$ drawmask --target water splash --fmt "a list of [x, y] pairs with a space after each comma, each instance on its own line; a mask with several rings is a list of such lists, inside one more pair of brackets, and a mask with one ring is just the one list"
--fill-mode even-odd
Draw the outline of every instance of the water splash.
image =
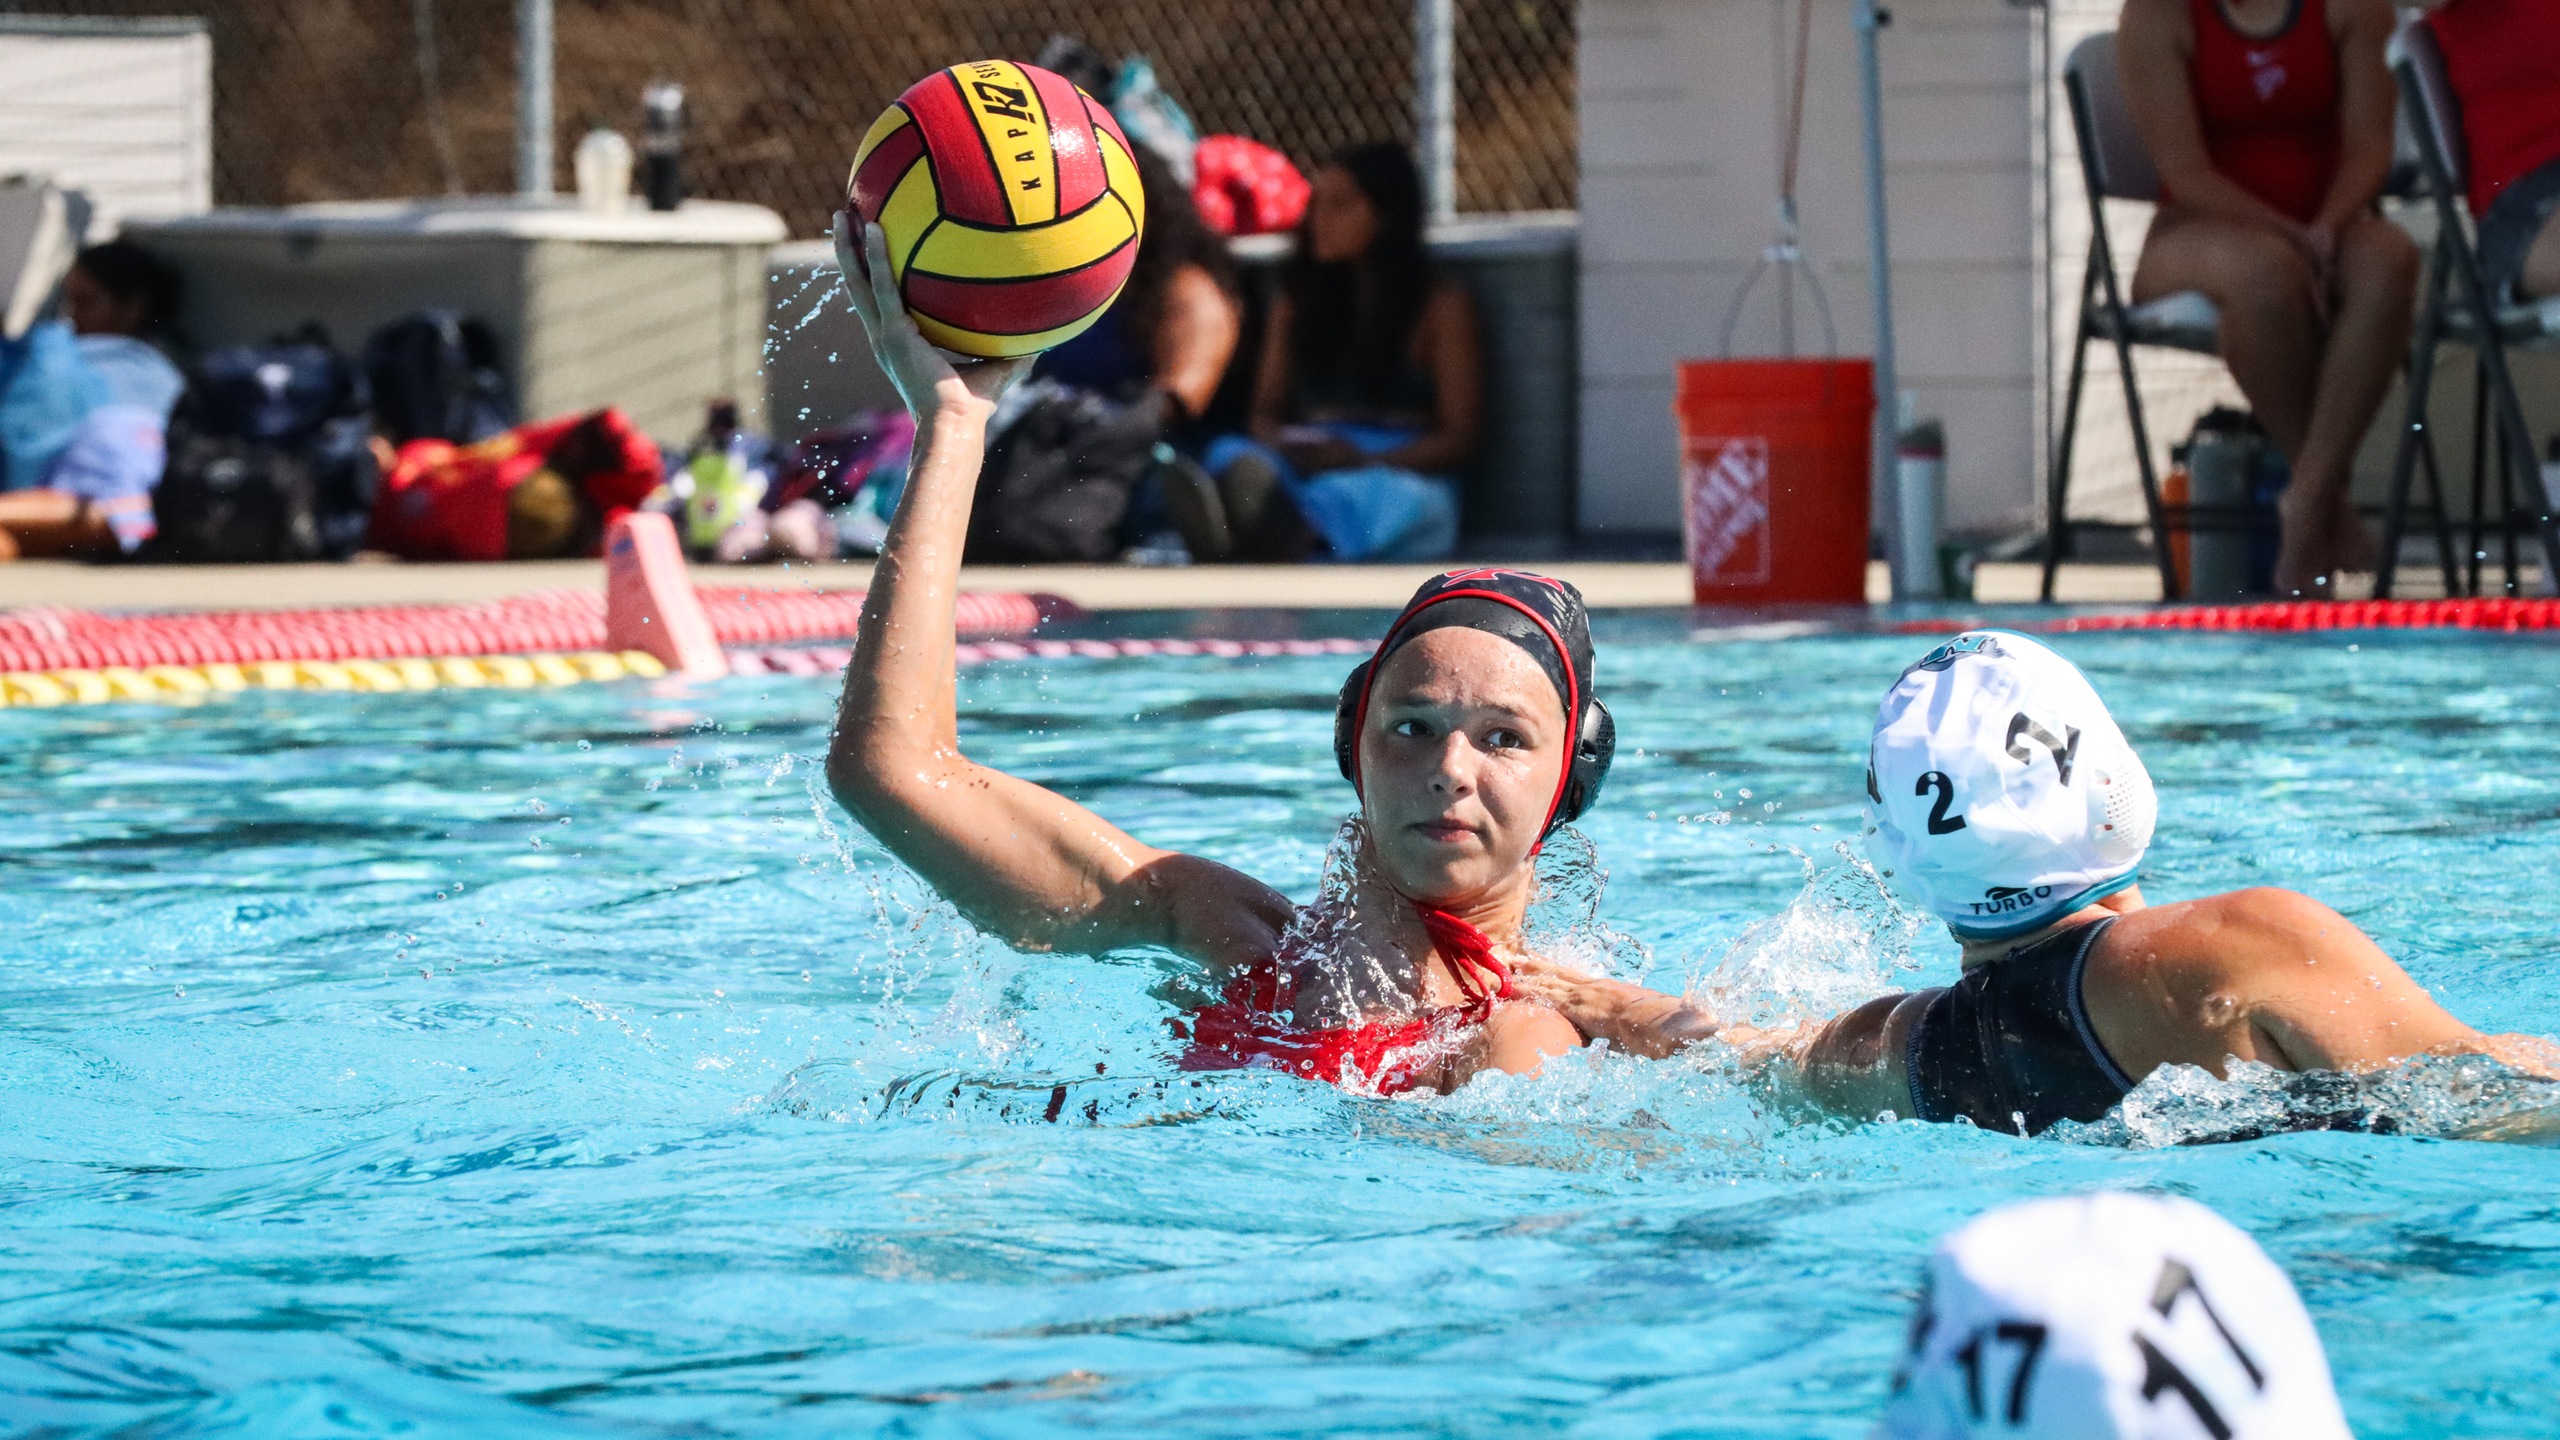
[[1547, 840], [1537, 859], [1535, 887], [1522, 930], [1524, 948], [1558, 962], [1616, 978], [1639, 980], [1652, 968], [1653, 955], [1647, 946], [1610, 926], [1600, 915], [1610, 873], [1600, 864], [1597, 848], [1583, 832], [1569, 825], [1558, 827]]
[[2430, 1056], [2360, 1075], [2331, 1071], [2290, 1072], [2254, 1062], [2233, 1060], [2226, 1080], [2195, 1066], [2165, 1065], [2152, 1073], [2107, 1117], [2088, 1125], [2064, 1124], [2050, 1133], [2068, 1143], [2144, 1149], [2238, 1141], [2303, 1130], [2340, 1130], [2421, 1137], [2497, 1140], [2560, 1148], [2560, 1083], [2525, 1075], [2485, 1056]]
[[1821, 867], [1802, 851], [1793, 851], [1805, 868], [1804, 886], [1782, 911], [1745, 929], [1711, 973], [1691, 986], [1720, 1017], [1768, 1027], [1821, 1020], [1909, 984], [1921, 965], [1912, 948], [1937, 927], [1934, 918], [1903, 908], [1875, 869], [1851, 842], [1841, 841], [1831, 847], [1837, 863]]

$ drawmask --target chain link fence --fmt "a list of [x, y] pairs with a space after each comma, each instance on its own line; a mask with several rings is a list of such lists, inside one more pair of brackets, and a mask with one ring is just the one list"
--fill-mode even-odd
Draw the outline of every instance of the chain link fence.
[[[642, 87], [660, 78], [683, 83], [689, 104], [686, 165], [692, 194], [770, 205], [800, 234], [817, 234], [841, 198], [846, 166], [870, 120], [909, 83], [935, 68], [971, 57], [1032, 57], [1052, 34], [1076, 35], [1110, 58], [1143, 53], [1204, 132], [1240, 133], [1276, 146], [1307, 167], [1341, 146], [1381, 137], [1413, 142], [1415, 33], [1411, 0], [558, 0], [555, 23], [558, 186], [568, 189], [567, 158], [585, 129], [605, 125], [637, 138]], [[512, 0], [0, 0], [0, 14], [205, 16], [213, 29], [216, 202], [243, 205], [514, 190], [515, 20]], [[1574, 0], [1455, 0], [1456, 192], [1461, 211], [1560, 209], [1576, 205]]]

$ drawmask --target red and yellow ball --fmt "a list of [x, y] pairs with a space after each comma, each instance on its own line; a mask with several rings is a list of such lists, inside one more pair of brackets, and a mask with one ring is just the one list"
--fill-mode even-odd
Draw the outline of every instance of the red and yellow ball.
[[875, 121], [859, 148], [849, 181], [848, 203], [860, 221], [880, 224], [901, 298], [927, 341], [954, 353], [987, 358], [1024, 356], [1061, 344], [1090, 326], [1117, 296], [1129, 276], [1143, 228], [1144, 200], [1129, 143], [1105, 107], [1060, 76], [1031, 65], [981, 60], [951, 67], [914, 84]]

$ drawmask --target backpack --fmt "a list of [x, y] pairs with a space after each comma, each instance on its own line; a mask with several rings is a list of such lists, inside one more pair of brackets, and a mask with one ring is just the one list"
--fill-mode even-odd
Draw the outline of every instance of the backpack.
[[377, 428], [397, 447], [418, 439], [439, 439], [467, 445], [504, 432], [515, 422], [498, 367], [496, 340], [486, 324], [441, 310], [424, 310], [381, 328], [368, 340], [362, 365], [370, 388]]
[[158, 532], [145, 548], [145, 558], [165, 562], [206, 563], [257, 563], [319, 559], [325, 552], [320, 485], [304, 455], [292, 448], [173, 428], [167, 470], [153, 499]]
[[168, 436], [168, 464], [152, 500], [158, 533], [143, 551], [145, 559], [183, 563], [257, 563], [346, 557], [360, 547], [378, 483], [360, 376], [315, 325], [265, 345], [228, 346], [205, 355], [171, 417]]
[[1118, 551], [1118, 530], [1137, 485], [1155, 463], [1161, 428], [1152, 405], [1128, 404], [1051, 382], [1032, 381], [1010, 398], [1020, 406], [1018, 415], [999, 431], [982, 470], [964, 553], [964, 563], [1089, 563], [1112, 559]]
[[296, 445], [310, 442], [329, 420], [363, 413], [365, 399], [358, 375], [317, 326], [306, 326], [300, 333], [259, 345], [236, 345], [213, 350], [201, 359], [182, 404], [202, 433], [275, 445]]

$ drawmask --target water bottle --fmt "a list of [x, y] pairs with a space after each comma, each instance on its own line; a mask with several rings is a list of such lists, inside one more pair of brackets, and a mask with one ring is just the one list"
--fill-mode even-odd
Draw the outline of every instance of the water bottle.
[[644, 89], [643, 104], [646, 120], [641, 148], [643, 159], [643, 183], [649, 206], [654, 211], [672, 211], [679, 207], [685, 195], [681, 164], [682, 136], [684, 120], [684, 89], [679, 83], [655, 82]]
[[627, 208], [634, 168], [634, 152], [628, 141], [616, 131], [600, 128], [589, 131], [575, 148], [574, 169], [580, 209], [597, 213], [620, 213]]
[[698, 554], [713, 551], [722, 537], [759, 506], [770, 483], [761, 447], [740, 425], [736, 401], [723, 399], [709, 403], [703, 435], [696, 441], [683, 468], [690, 485], [683, 488], [683, 537], [688, 548]]
[[1902, 399], [1896, 455], [1897, 550], [1893, 560], [1896, 598], [1925, 599], [1944, 598], [1947, 589], [1940, 555], [1944, 491], [1947, 465], [1945, 428], [1940, 419], [1915, 419], [1911, 396], [1906, 392]]
[[2226, 600], [2250, 593], [2252, 533], [2251, 491], [2262, 443], [2248, 414], [2219, 406], [2198, 420], [2187, 446], [2187, 465], [2193, 526], [2186, 547], [2192, 563], [2186, 579], [2188, 595], [2197, 600]]

